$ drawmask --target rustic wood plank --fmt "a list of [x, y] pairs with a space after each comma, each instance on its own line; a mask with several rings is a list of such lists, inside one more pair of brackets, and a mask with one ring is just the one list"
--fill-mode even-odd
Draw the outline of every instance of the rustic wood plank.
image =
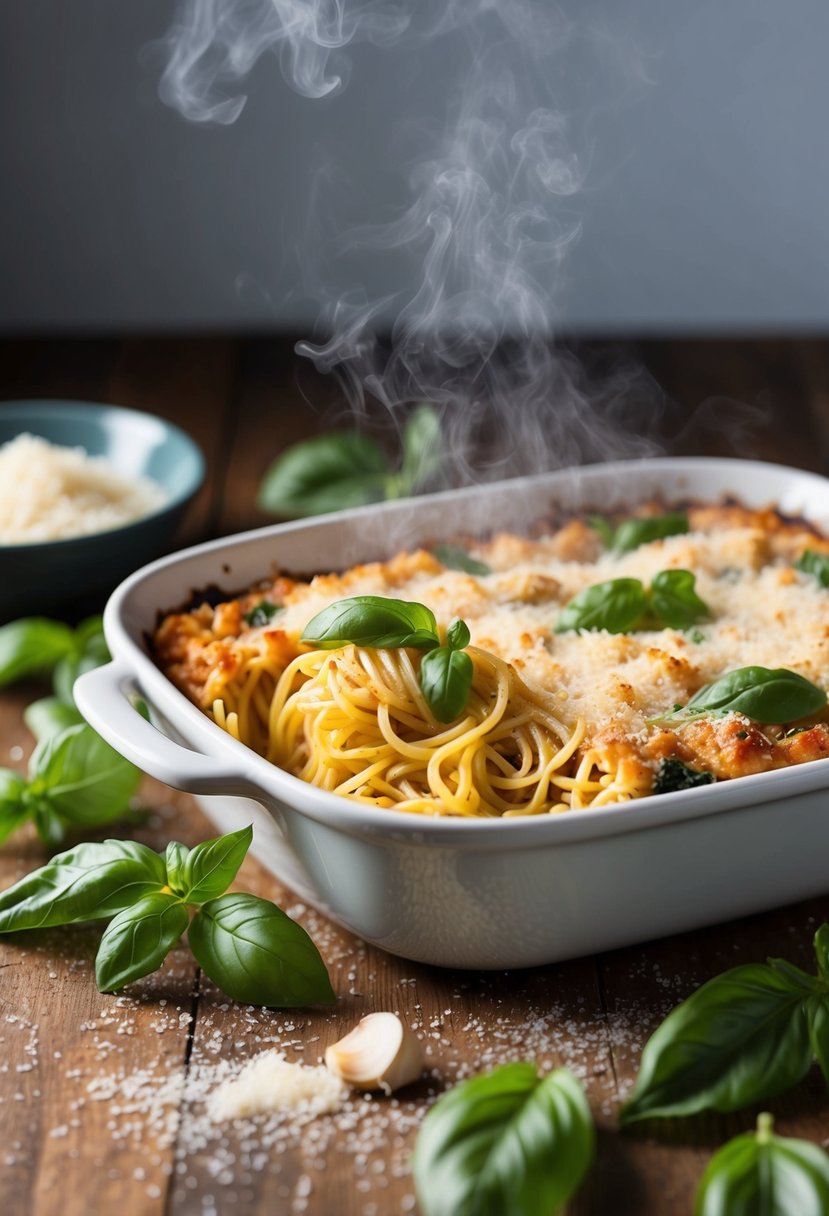
[[221, 491], [222, 507], [217, 529], [223, 535], [275, 522], [274, 517], [259, 510], [256, 502], [258, 491], [267, 468], [289, 446], [306, 439], [337, 423], [336, 403], [343, 399], [335, 383], [317, 375], [309, 363], [294, 353], [293, 343], [283, 339], [250, 339], [242, 344], [233, 404], [234, 421], [230, 452]]
[[229, 456], [228, 436], [231, 425], [231, 396], [236, 368], [237, 345], [234, 340], [217, 338], [171, 339], [130, 339], [119, 345], [107, 388], [113, 402], [159, 415], [181, 427], [199, 444], [206, 459], [207, 471], [204, 485], [191, 507], [177, 537], [172, 540], [170, 548], [180, 547], [201, 540], [213, 533], [219, 508], [221, 488]]
[[[611, 953], [599, 960], [613, 1054], [613, 1067], [623, 1098], [632, 1088], [644, 1043], [669, 1010], [711, 978], [732, 967], [780, 956], [814, 974], [816, 969], [811, 939], [820, 923], [829, 917], [829, 897]], [[639, 1216], [640, 1212], [691, 1211], [698, 1181], [713, 1151], [728, 1139], [753, 1128], [757, 1111], [750, 1110], [731, 1115], [707, 1114], [679, 1120], [655, 1121], [608, 1141], [606, 1157], [596, 1175], [596, 1212], [612, 1210], [619, 1216]], [[775, 1113], [778, 1132], [823, 1143], [829, 1123], [829, 1102], [825, 1086], [816, 1069], [798, 1089], [763, 1106]], [[632, 1189], [622, 1183], [632, 1177], [638, 1181]]]
[[[0, 1036], [9, 1071], [0, 1075], [5, 1170], [0, 1171], [0, 1211], [114, 1210], [151, 1214], [307, 1212], [312, 1216], [377, 1216], [415, 1210], [406, 1161], [424, 1111], [444, 1085], [495, 1062], [522, 1057], [573, 1067], [585, 1080], [599, 1130], [598, 1159], [582, 1192], [571, 1205], [572, 1216], [664, 1216], [665, 1211], [689, 1211], [700, 1172], [716, 1144], [751, 1125], [752, 1114], [704, 1119], [622, 1135], [616, 1131], [617, 1098], [631, 1086], [643, 1040], [668, 1009], [704, 979], [726, 967], [777, 953], [811, 969], [810, 937], [829, 910], [827, 899], [611, 954], [598, 959], [515, 973], [458, 973], [409, 964], [366, 946], [305, 908], [254, 862], [246, 862], [239, 883], [292, 909], [319, 943], [342, 1001], [330, 1012], [245, 1010], [228, 1002], [205, 980], [194, 998], [197, 970], [186, 948], [179, 948], [163, 971], [117, 998], [98, 995], [91, 972], [97, 929], [59, 930], [0, 942]], [[268, 462], [289, 444], [329, 424], [324, 399], [313, 412], [295, 381], [296, 363], [287, 343], [245, 342], [240, 360], [235, 342], [165, 340], [118, 343], [0, 343], [0, 386], [5, 395], [71, 395], [114, 400], [164, 414], [191, 432], [208, 454], [211, 482], [190, 522], [189, 536], [266, 522], [255, 510], [255, 491]], [[373, 1097], [264, 1148], [261, 1134], [206, 1130], [198, 1095], [214, 1079], [217, 1058], [234, 1064], [269, 1046], [283, 1046], [288, 1058], [315, 1064], [328, 1043], [373, 1008], [396, 1008], [423, 1032], [429, 1049], [427, 1078], [394, 1100]], [[761, 455], [817, 468], [827, 457], [825, 348], [783, 343], [698, 343], [645, 344], [644, 351], [690, 414], [700, 401], [717, 393], [750, 402], [772, 391]], [[153, 810], [148, 821], [115, 826], [113, 834], [135, 834], [159, 849], [172, 837], [192, 844], [214, 832], [190, 799], [147, 781], [141, 799]], [[813, 1075], [798, 1091], [773, 1103], [781, 1131], [822, 1142], [828, 1121], [823, 1084]], [[0, 697], [0, 764], [24, 765], [30, 741], [20, 721], [22, 706], [40, 690], [30, 685]], [[32, 835], [25, 832], [0, 850], [0, 887], [45, 859]], [[779, 430], [807, 397], [811, 418], [792, 435]], [[182, 1109], [179, 1129], [150, 1098], [164, 1082], [172, 1099], [166, 1115]], [[694, 450], [724, 451], [714, 426]]]
[[[120, 997], [99, 995], [94, 982], [94, 957], [100, 935], [98, 927], [79, 926], [0, 938], [0, 1032], [4, 1073], [0, 1106], [5, 1169], [0, 1172], [0, 1212], [32, 1212], [42, 1216], [73, 1210], [74, 1194], [85, 1206], [89, 1177], [95, 1177], [96, 1211], [114, 1211], [127, 1199], [133, 1212], [162, 1213], [172, 1153], [158, 1110], [115, 1118], [114, 1107], [134, 1102], [117, 1082], [120, 1076], [141, 1080], [142, 1100], [183, 1063], [188, 1041], [191, 995], [196, 969], [187, 949], [176, 948], [162, 971]], [[140, 789], [140, 805], [155, 808], [114, 825], [99, 835], [134, 836], [155, 848], [163, 848], [170, 834], [166, 821], [175, 816], [175, 833], [191, 844], [204, 836], [205, 828], [188, 798], [181, 817], [167, 790], [147, 778]], [[0, 763], [24, 771], [33, 742], [21, 720], [27, 702], [49, 690], [31, 683], [0, 695]], [[49, 859], [31, 829], [25, 828], [0, 849], [0, 890]], [[112, 1091], [115, 1101], [98, 1100]]]
[[3, 400], [52, 397], [101, 402], [106, 401], [107, 374], [118, 343], [112, 339], [50, 339], [30, 338], [0, 340], [0, 392]]

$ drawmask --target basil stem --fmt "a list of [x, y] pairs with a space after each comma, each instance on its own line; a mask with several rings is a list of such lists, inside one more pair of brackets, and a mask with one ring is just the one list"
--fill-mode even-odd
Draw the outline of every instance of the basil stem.
[[[710, 980], [670, 1013], [647, 1043], [632, 1096], [620, 1111], [623, 1125], [647, 1118], [688, 1115], [707, 1109], [728, 1112], [774, 1096], [796, 1085], [817, 1057], [829, 1085], [829, 1039], [829, 982], [820, 974], [817, 978], [782, 960], [770, 960], [765, 964], [750, 964], [732, 969]], [[823, 925], [814, 939], [819, 961], [829, 928]]]
[[[111, 921], [103, 935], [95, 965], [99, 990], [111, 992], [155, 970], [186, 931], [193, 953], [208, 975], [232, 998], [259, 1005], [292, 1006], [336, 1001], [322, 959], [306, 932], [270, 901], [246, 894], [223, 894], [233, 880], [253, 838], [249, 827], [190, 848], [172, 841], [163, 856], [133, 841], [115, 841], [83, 845], [53, 858], [51, 862], [0, 895], [0, 933], [100, 919]], [[196, 911], [188, 932], [188, 906]], [[0, 777], [0, 819], [2, 823], [2, 781]]]
[[442, 1096], [425, 1117], [412, 1158], [415, 1185], [423, 1216], [493, 1216], [500, 1212], [514, 1216], [548, 1216], [560, 1210], [580, 1186], [594, 1154], [595, 1136], [590, 1112], [581, 1085], [567, 1070], [559, 1069], [540, 1079], [533, 1064], [521, 1062], [504, 1065], [489, 1073], [463, 1082]]
[[695, 1216], [757, 1216], [761, 1213], [777, 1216], [825, 1216], [829, 1209], [829, 1156], [816, 1145], [799, 1139], [779, 1137], [773, 1134], [773, 1119], [769, 1113], [760, 1113], [757, 1119], [756, 1133], [735, 1137], [719, 1150], [710, 1161], [701, 1180], [695, 1203]]

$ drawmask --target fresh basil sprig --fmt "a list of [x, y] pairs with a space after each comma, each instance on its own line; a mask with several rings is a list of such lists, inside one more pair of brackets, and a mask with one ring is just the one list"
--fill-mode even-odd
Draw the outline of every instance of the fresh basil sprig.
[[491, 568], [485, 563], [472, 557], [466, 550], [459, 546], [448, 544], [437, 544], [433, 550], [434, 555], [446, 568], [478, 576], [483, 576], [491, 573]]
[[429, 608], [420, 603], [373, 596], [360, 596], [336, 602], [320, 612], [306, 626], [301, 639], [304, 643], [324, 649], [338, 648], [350, 644], [372, 648], [415, 647], [426, 651], [420, 668], [420, 686], [427, 703], [439, 722], [451, 722], [462, 713], [467, 703], [474, 672], [472, 660], [464, 651], [470, 640], [469, 629], [463, 621], [456, 619], [448, 626], [446, 646], [441, 644], [434, 615]]
[[420, 1206], [425, 1216], [494, 1216], [500, 1212], [515, 1216], [550, 1216], [561, 1209], [579, 1187], [593, 1158], [595, 1137], [591, 1115], [580, 1083], [566, 1069], [559, 1069], [541, 1079], [532, 1063], [520, 1062], [501, 1066], [491, 1072], [460, 1083], [439, 1099], [423, 1121], [413, 1156], [413, 1174]]
[[0, 770], [3, 794], [0, 804], [0, 842], [26, 821], [32, 820], [39, 835], [50, 848], [62, 844], [68, 827], [88, 829], [111, 823], [125, 814], [140, 779], [140, 771], [112, 748], [87, 723], [70, 721], [77, 711], [52, 698], [33, 706], [26, 718], [41, 738], [29, 761], [28, 780], [10, 770]]
[[660, 516], [628, 519], [615, 528], [605, 517], [596, 515], [589, 517], [587, 522], [598, 534], [608, 548], [618, 555], [624, 554], [652, 541], [689, 532], [689, 521], [687, 515], [681, 512], [671, 512]]
[[355, 430], [326, 434], [288, 448], [267, 470], [259, 491], [258, 502], [261, 509], [283, 517], [309, 516], [417, 493], [439, 481], [442, 463], [439, 416], [432, 406], [423, 403], [412, 412], [403, 429], [400, 468], [394, 468], [383, 450], [373, 439]]
[[819, 713], [827, 704], [826, 692], [797, 673], [786, 669], [770, 669], [759, 666], [748, 666], [731, 671], [700, 689], [686, 705], [651, 721], [657, 722], [688, 721], [700, 716], [721, 716], [733, 711], [761, 724], [784, 724]]
[[795, 564], [797, 569], [814, 577], [822, 587], [829, 588], [829, 555], [806, 549]]
[[559, 617], [555, 627], [557, 633], [579, 630], [606, 630], [611, 633], [625, 633], [640, 629], [669, 627], [681, 630], [687, 629], [698, 620], [709, 615], [708, 607], [695, 591], [695, 575], [691, 572], [680, 568], [657, 573], [648, 589], [637, 578], [618, 578], [590, 586], [575, 596], [566, 606]]
[[735, 1111], [788, 1090], [800, 1081], [816, 1057], [829, 1086], [829, 979], [825, 971], [829, 926], [823, 925], [815, 937], [820, 973], [815, 977], [780, 959], [737, 967], [707, 982], [668, 1015], [646, 1044], [633, 1093], [619, 1116], [623, 1126], [647, 1118], [686, 1115], [709, 1109], [724, 1112]]
[[96, 978], [100, 991], [111, 992], [156, 970], [185, 931], [197, 961], [209, 977], [229, 996], [253, 1004], [287, 1006], [332, 1003], [336, 1000], [323, 961], [305, 930], [269, 901], [249, 894], [224, 894], [228, 885], [233, 881], [252, 840], [252, 827], [187, 848], [178, 842], [171, 843], [163, 856], [132, 840], [84, 844], [53, 858], [50, 862], [0, 895], [0, 933], [108, 919], [96, 960]]
[[109, 655], [104, 638], [100, 616], [86, 619], [75, 629], [59, 621], [39, 617], [23, 618], [0, 627], [0, 688], [28, 676], [53, 673], [55, 694], [69, 704], [73, 704], [72, 687], [75, 678], [83, 672], [108, 661]]
[[735, 1137], [719, 1150], [711, 1160], [701, 1180], [695, 1203], [695, 1216], [757, 1216], [760, 1212], [776, 1216], [824, 1216], [829, 1210], [829, 1156], [818, 1146], [803, 1140], [773, 1135], [773, 1119], [769, 1113], [760, 1113], [757, 1119], [756, 1133]]

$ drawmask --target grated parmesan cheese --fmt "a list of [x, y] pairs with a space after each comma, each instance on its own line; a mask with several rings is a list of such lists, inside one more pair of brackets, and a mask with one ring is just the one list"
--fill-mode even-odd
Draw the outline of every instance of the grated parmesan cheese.
[[308, 1117], [336, 1111], [346, 1098], [347, 1087], [323, 1066], [312, 1067], [288, 1062], [281, 1051], [271, 1050], [260, 1053], [248, 1061], [237, 1076], [222, 1083], [208, 1098], [208, 1115], [217, 1122], [246, 1118], [252, 1115], [280, 1110], [293, 1111]]
[[160, 486], [145, 478], [124, 478], [104, 457], [91, 457], [81, 448], [59, 447], [31, 434], [22, 434], [0, 448], [0, 542], [6, 544], [30, 543], [74, 537], [111, 530], [150, 514], [165, 504], [166, 495]]

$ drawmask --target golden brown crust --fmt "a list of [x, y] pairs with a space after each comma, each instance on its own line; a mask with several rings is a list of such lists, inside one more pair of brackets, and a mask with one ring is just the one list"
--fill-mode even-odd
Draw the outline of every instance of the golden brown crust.
[[[612, 566], [593, 564], [602, 556], [602, 543], [596, 531], [580, 519], [571, 519], [552, 534], [533, 538], [500, 532], [487, 542], [468, 545], [494, 572], [485, 577], [449, 570], [426, 549], [399, 553], [388, 561], [360, 564], [340, 573], [319, 574], [307, 583], [280, 575], [241, 596], [165, 616], [154, 636], [155, 657], [174, 683], [195, 702], [208, 710], [251, 655], [265, 655], [283, 669], [301, 650], [301, 624], [326, 603], [360, 593], [415, 599], [424, 583], [436, 598], [430, 603], [443, 625], [456, 614], [470, 623], [474, 644], [506, 658], [529, 681], [564, 693], [572, 684], [571, 652], [553, 632], [557, 613], [574, 591], [564, 585], [572, 570], [585, 586], [612, 577]], [[677, 729], [650, 723], [674, 703], [683, 704], [728, 665], [712, 672], [689, 633], [666, 629], [665, 633], [607, 635], [589, 656], [602, 680], [602, 695], [616, 710], [590, 722], [582, 753], [593, 747], [607, 768], [625, 772], [638, 789], [649, 788], [662, 760], [672, 758], [724, 780], [829, 756], [829, 726], [821, 722], [795, 734], [756, 726], [738, 715], [696, 720]], [[775, 586], [799, 596], [808, 585], [793, 565], [806, 548], [829, 554], [829, 542], [803, 521], [787, 519], [771, 508], [754, 511], [738, 504], [695, 504], [687, 508], [691, 535], [653, 543], [655, 569], [683, 567], [703, 570], [713, 589], [749, 570], [766, 578], [766, 621], [792, 636], [784, 612], [773, 603]], [[806, 677], [826, 685], [829, 618], [824, 626], [817, 617], [810, 646], [795, 665]], [[282, 628], [278, 617], [267, 627], [251, 627], [244, 618], [263, 599], [284, 606], [289, 624]], [[746, 642], [746, 625], [724, 617], [719, 626], [720, 645], [726, 655]], [[646, 503], [636, 515], [662, 514], [664, 504]], [[499, 609], [506, 604], [513, 612], [507, 637]], [[705, 534], [724, 533], [718, 545], [706, 553]], [[655, 715], [651, 706], [659, 699], [666, 703]], [[539, 567], [552, 559], [556, 574]], [[639, 729], [630, 722], [638, 714]]]

